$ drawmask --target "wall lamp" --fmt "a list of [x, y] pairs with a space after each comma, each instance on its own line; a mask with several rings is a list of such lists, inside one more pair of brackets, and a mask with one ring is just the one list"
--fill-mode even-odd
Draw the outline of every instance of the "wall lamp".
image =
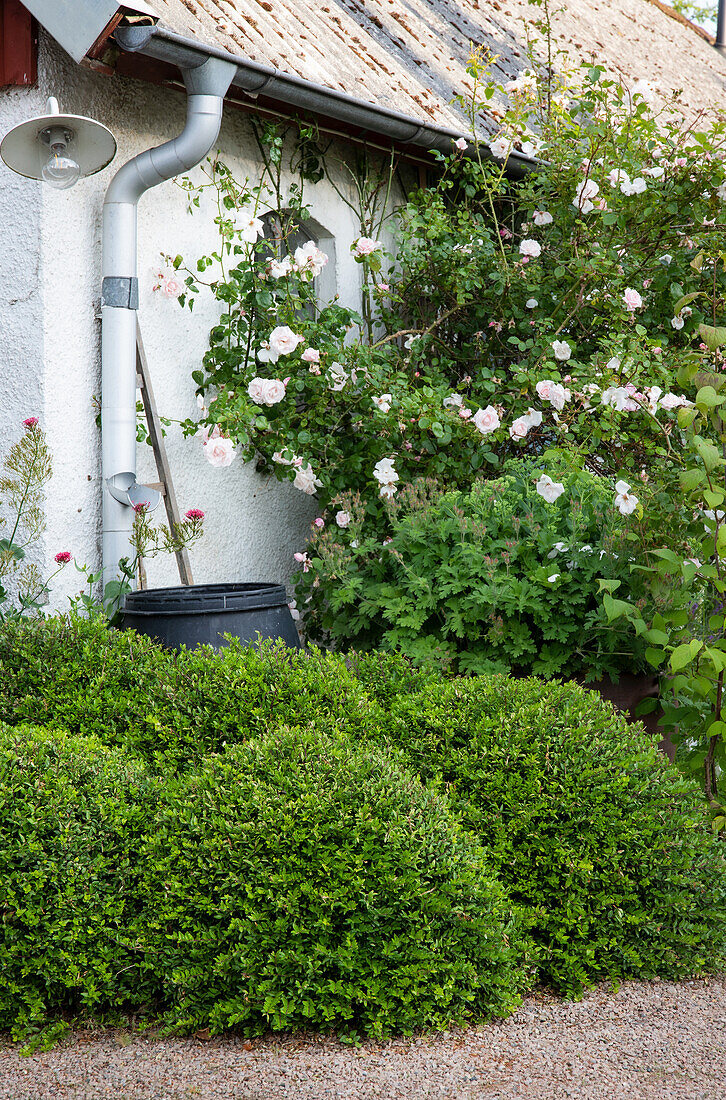
[[82, 177], [89, 176], [105, 168], [112, 160], [116, 152], [116, 142], [111, 132], [103, 124], [86, 117], [59, 113], [58, 101], [52, 97], [47, 100], [47, 114], [29, 120], [16, 126], [7, 133], [0, 144], [0, 157], [10, 169], [25, 177], [42, 180], [57, 189], [69, 189]]

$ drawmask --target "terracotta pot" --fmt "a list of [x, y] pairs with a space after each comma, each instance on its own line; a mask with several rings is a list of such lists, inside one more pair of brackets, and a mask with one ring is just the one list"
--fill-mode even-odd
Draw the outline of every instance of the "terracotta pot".
[[659, 722], [663, 712], [660, 707], [641, 717], [636, 716], [635, 709], [640, 702], [648, 698], [658, 698], [660, 687], [658, 676], [645, 674], [639, 675], [625, 673], [620, 676], [618, 683], [614, 683], [609, 677], [596, 681], [585, 682], [584, 677], [573, 678], [584, 687], [596, 691], [604, 698], [612, 702], [617, 709], [625, 713], [630, 722], [641, 722], [651, 736], [658, 739], [658, 747], [672, 763], [675, 758], [676, 747], [659, 728]]

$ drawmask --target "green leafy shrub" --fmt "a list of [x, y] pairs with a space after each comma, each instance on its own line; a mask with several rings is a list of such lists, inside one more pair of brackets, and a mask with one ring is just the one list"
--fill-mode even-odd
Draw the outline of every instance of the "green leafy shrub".
[[128, 932], [139, 906], [137, 858], [140, 839], [148, 829], [148, 815], [153, 812], [153, 788], [141, 765], [91, 739], [25, 726], [12, 728], [0, 726], [0, 938], [0, 1027], [12, 1027], [20, 1034], [43, 1023], [49, 1015], [61, 1011], [80, 1012], [142, 1004], [151, 991], [139, 968], [143, 960]]
[[[149, 760], [193, 762], [206, 753], [262, 733], [284, 721], [309, 721], [333, 715], [342, 727], [359, 734], [377, 708], [340, 655], [294, 652], [279, 645], [265, 644], [257, 651], [236, 641], [218, 654], [204, 648], [172, 654], [144, 636], [109, 629], [105, 620], [73, 616], [6, 625], [0, 631], [0, 720], [16, 723], [27, 720], [81, 734], [93, 734], [106, 744], [124, 746]], [[406, 663], [393, 661], [401, 676]]]
[[310, 612], [305, 625], [317, 638], [333, 640], [336, 645], [375, 646], [401, 650], [415, 660], [434, 658], [458, 672], [534, 671], [545, 676], [590, 674], [594, 677], [644, 669], [647, 644], [624, 619], [610, 623], [601, 592], [626, 585], [633, 601], [650, 609], [655, 596], [639, 572], [631, 573], [638, 516], [622, 516], [614, 505], [616, 490], [611, 480], [551, 457], [539, 459], [512, 459], [504, 465], [501, 478], [478, 483], [468, 492], [442, 492], [435, 482], [421, 480], [399, 493], [389, 505], [391, 535], [384, 544], [352, 505], [353, 520], [345, 531], [330, 526], [313, 535], [310, 545], [310, 571], [299, 582], [306, 592], [322, 585], [329, 599]]
[[162, 976], [170, 1020], [183, 1030], [208, 1025], [215, 1031], [242, 1023], [248, 1032], [301, 1026], [380, 1036], [482, 1015], [506, 1015], [516, 1003], [522, 982], [520, 938], [502, 891], [489, 874], [481, 848], [458, 825], [445, 798], [425, 788], [383, 751], [314, 732], [287, 728], [206, 759], [198, 770], [170, 780], [162, 789], [158, 816], [142, 854], [144, 897], [151, 899], [141, 932], [150, 967]]
[[513, 902], [529, 909], [542, 978], [567, 994], [576, 995], [595, 980], [661, 976], [670, 979], [720, 966], [726, 961], [726, 870], [723, 849], [709, 831], [700, 791], [648, 745], [640, 728], [631, 726], [596, 695], [576, 686], [495, 676], [459, 680], [394, 700], [385, 727], [370, 728], [370, 736], [385, 737], [403, 749], [410, 765], [425, 781], [445, 784], [457, 812], [481, 840]]

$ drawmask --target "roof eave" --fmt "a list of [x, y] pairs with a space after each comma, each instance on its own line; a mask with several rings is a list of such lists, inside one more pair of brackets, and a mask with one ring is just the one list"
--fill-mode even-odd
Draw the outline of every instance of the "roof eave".
[[[237, 71], [232, 83], [253, 101], [261, 95], [285, 106], [355, 127], [362, 132], [384, 138], [394, 144], [450, 154], [455, 140], [461, 137], [471, 140], [471, 135], [449, 128], [434, 125], [375, 104], [366, 102], [344, 93], [194, 39], [186, 37], [158, 26], [122, 26], [113, 33], [114, 42], [123, 50], [167, 65], [172, 64], [181, 69], [198, 66], [211, 56], [233, 63]], [[507, 161], [507, 173], [513, 176], [521, 176], [538, 167], [538, 161], [513, 151]]]

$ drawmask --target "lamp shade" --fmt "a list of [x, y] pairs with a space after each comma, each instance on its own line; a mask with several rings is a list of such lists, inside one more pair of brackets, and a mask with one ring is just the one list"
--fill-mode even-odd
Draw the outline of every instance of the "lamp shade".
[[87, 117], [58, 113], [57, 102], [51, 98], [48, 102], [48, 114], [31, 119], [16, 126], [7, 133], [0, 144], [0, 157], [10, 169], [27, 178], [41, 179], [43, 154], [49, 152], [49, 131], [64, 131], [67, 142], [67, 153], [80, 166], [80, 176], [89, 176], [101, 170], [110, 163], [116, 153], [116, 141], [110, 130], [102, 124]]

